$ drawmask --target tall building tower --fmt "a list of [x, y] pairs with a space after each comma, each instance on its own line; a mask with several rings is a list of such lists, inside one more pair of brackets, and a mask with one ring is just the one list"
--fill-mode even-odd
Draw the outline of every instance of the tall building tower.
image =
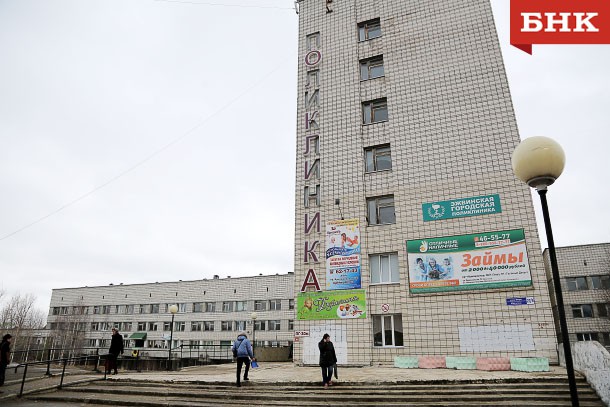
[[529, 189], [513, 176], [510, 159], [519, 136], [489, 0], [422, 1], [410, 0], [300, 0], [296, 184], [295, 267], [297, 302], [294, 357], [297, 364], [318, 364], [317, 344], [325, 332], [331, 334], [341, 364], [391, 363], [396, 355], [539, 356], [557, 362], [556, 343], [552, 311]]

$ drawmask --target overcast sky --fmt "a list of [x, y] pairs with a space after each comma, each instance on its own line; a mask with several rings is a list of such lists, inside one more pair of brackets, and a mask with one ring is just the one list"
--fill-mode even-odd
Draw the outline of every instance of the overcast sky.
[[[199, 279], [203, 278], [285, 273], [293, 269], [297, 46], [298, 22], [291, 0], [215, 0], [205, 1], [105, 0], [0, 0], [0, 286], [7, 295], [32, 293], [38, 297], [38, 307], [47, 311], [52, 288]], [[610, 242], [610, 168], [607, 157], [610, 152], [610, 45], [535, 46], [533, 57], [509, 45], [508, 0], [492, 0], [521, 137], [545, 135], [556, 139], [566, 151], [567, 167], [548, 195], [557, 246]]]

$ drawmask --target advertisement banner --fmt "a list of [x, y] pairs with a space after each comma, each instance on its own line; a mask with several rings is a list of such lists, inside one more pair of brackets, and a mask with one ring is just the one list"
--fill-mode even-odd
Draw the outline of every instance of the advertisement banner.
[[610, 3], [606, 0], [556, 0], [550, 1], [510, 0], [510, 44], [532, 55], [532, 44], [610, 44]]
[[532, 283], [523, 229], [502, 231], [407, 241], [407, 252], [409, 268], [410, 293], [421, 293], [489, 289], [497, 288], [531, 286]]
[[429, 203], [422, 204], [423, 218], [424, 221], [433, 221], [437, 220], [464, 217], [484, 215], [498, 213], [502, 212], [500, 202], [500, 198], [498, 194], [481, 196]]
[[366, 318], [366, 298], [365, 289], [359, 290], [347, 290], [328, 292], [311, 292], [299, 293], [297, 299], [297, 319], [302, 320], [353, 319]]
[[349, 219], [347, 220], [336, 220], [327, 222], [326, 229], [326, 290], [335, 290], [354, 289], [361, 288], [361, 278], [360, 255], [361, 250], [360, 243], [359, 219]]

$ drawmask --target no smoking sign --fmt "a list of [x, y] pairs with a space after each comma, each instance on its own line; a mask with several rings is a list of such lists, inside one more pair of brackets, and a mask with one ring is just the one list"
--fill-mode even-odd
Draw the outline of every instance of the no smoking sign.
[[386, 313], [387, 312], [389, 311], [390, 307], [390, 305], [388, 304], [382, 304], [381, 308], [382, 312]]

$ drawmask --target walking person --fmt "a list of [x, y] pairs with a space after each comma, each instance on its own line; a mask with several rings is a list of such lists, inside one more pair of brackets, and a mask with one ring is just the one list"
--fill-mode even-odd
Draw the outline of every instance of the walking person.
[[[2, 338], [0, 345], [0, 386], [3, 386], [5, 381], [5, 376], [6, 368], [10, 361], [10, 345], [12, 337], [10, 334], [5, 334]], [[4, 393], [1, 389], [0, 393]]]
[[111, 343], [109, 350], [108, 365], [106, 369], [106, 373], [110, 373], [113, 369], [115, 376], [118, 372], [117, 369], [117, 361], [119, 354], [123, 355], [124, 351], [123, 336], [119, 332], [117, 328], [112, 328], [112, 332]]
[[242, 365], [245, 365], [245, 370], [243, 378], [244, 382], [249, 380], [248, 375], [250, 367], [250, 361], [255, 359], [253, 353], [252, 346], [251, 342], [247, 338], [246, 334], [242, 332], [238, 336], [233, 344], [232, 349], [233, 354], [237, 362], [236, 379], [237, 377], [236, 386], [241, 387], [240, 379], [241, 375]]
[[337, 362], [334, 346], [330, 339], [330, 335], [326, 332], [321, 340], [318, 345], [320, 352], [320, 356], [319, 363], [321, 367], [322, 371], [323, 384], [325, 388], [333, 385], [332, 379], [333, 371], [333, 367]]

